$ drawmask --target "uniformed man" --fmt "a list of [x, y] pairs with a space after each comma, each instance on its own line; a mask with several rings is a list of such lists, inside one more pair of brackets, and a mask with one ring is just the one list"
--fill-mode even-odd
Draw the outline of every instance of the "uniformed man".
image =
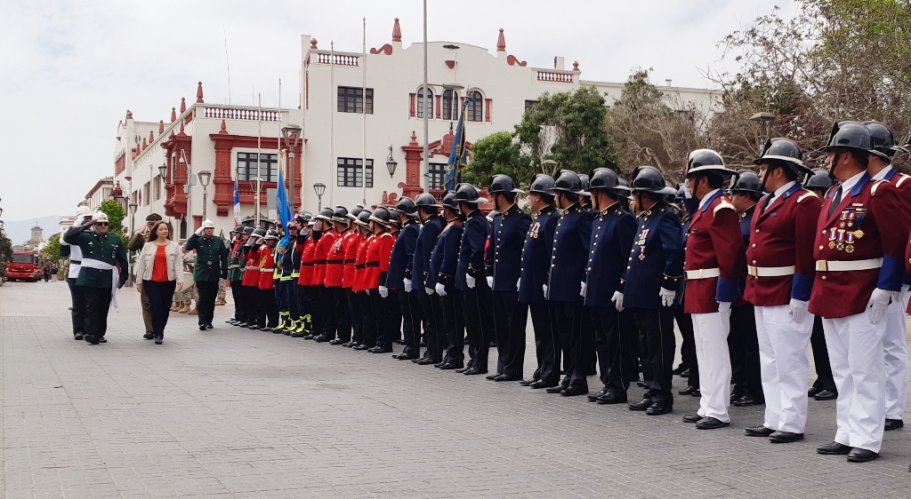
[[444, 225], [435, 197], [428, 193], [422, 193], [415, 200], [416, 213], [421, 226], [415, 245], [412, 267], [412, 277], [404, 280], [405, 286], [411, 288], [416, 295], [419, 306], [419, 316], [422, 320], [424, 342], [426, 346], [424, 353], [412, 361], [420, 365], [437, 364], [442, 363], [443, 353], [447, 346], [439, 297], [434, 294], [436, 275], [430, 272], [431, 255]]
[[[140, 252], [148, 238], [150, 229], [155, 222], [162, 220], [162, 217], [156, 213], [152, 213], [146, 217], [146, 222], [145, 226], [137, 230], [130, 239], [127, 244], [128, 249], [135, 254]], [[152, 322], [149, 301], [144, 288], [140, 285], [140, 297], [144, 323], [146, 330], [143, 339], [153, 339], [152, 326]]]
[[[318, 342], [327, 342], [335, 337], [335, 329], [336, 319], [333, 314], [335, 310], [334, 306], [330, 301], [330, 295], [325, 286], [326, 268], [328, 259], [338, 234], [332, 227], [333, 209], [328, 207], [322, 209], [315, 219], [315, 225], [322, 234], [316, 246], [314, 256], [312, 279], [313, 309], [312, 307], [313, 325], [311, 334], [304, 337], [306, 339], [312, 339]], [[331, 337], [328, 332], [331, 328]]]
[[275, 283], [274, 274], [275, 256], [273, 251], [279, 239], [277, 232], [271, 229], [266, 232], [258, 251], [259, 267], [259, 279], [258, 283], [259, 295], [257, 323], [259, 329], [269, 332], [278, 326], [278, 313], [274, 288]]
[[[682, 337], [681, 348], [681, 363], [673, 373], [678, 374], [687, 380], [687, 386], [678, 391], [678, 395], [689, 395], [695, 397], [701, 396], [699, 389], [699, 374], [696, 353], [692, 319], [690, 314], [684, 312], [683, 301], [683, 292], [685, 288], [685, 278], [678, 282], [677, 295], [673, 306], [675, 321]], [[681, 254], [683, 254], [692, 214], [696, 211], [698, 203], [686, 189], [685, 184], [680, 184], [675, 199], [681, 221], [681, 239], [682, 243]]]
[[108, 232], [108, 216], [102, 212], [97, 212], [92, 217], [91, 221], [71, 227], [64, 235], [65, 242], [80, 249], [82, 259], [76, 285], [85, 300], [84, 340], [91, 344], [106, 343], [107, 318], [109, 309], [117, 289], [124, 285], [128, 277], [128, 264], [125, 245], [120, 237]]
[[282, 259], [282, 265], [280, 283], [283, 289], [284, 303], [286, 308], [282, 326], [280, 326], [280, 333], [289, 336], [300, 326], [300, 313], [297, 280], [298, 282], [302, 251], [306, 241], [306, 234], [302, 238], [301, 221], [298, 216], [288, 222], [288, 241]]
[[185, 252], [196, 251], [196, 262], [193, 276], [199, 296], [197, 301], [198, 323], [200, 330], [212, 329], [215, 301], [218, 290], [219, 282], [227, 277], [227, 248], [223, 238], [214, 235], [215, 224], [210, 220], [205, 220], [197, 231], [189, 237], [184, 247]]
[[327, 302], [326, 304], [331, 310], [328, 315], [333, 322], [324, 329], [324, 337], [319, 337], [315, 340], [319, 342], [327, 338], [331, 345], [337, 345], [350, 342], [351, 338], [351, 323], [349, 315], [347, 299], [347, 292], [343, 286], [343, 277], [348, 239], [354, 234], [350, 229], [350, 220], [347, 216], [349, 212], [344, 206], [336, 206], [331, 217], [334, 240], [326, 259], [324, 284]]
[[558, 176], [552, 189], [556, 205], [562, 212], [555, 228], [550, 267], [548, 271], [547, 280], [543, 287], [544, 296], [550, 303], [554, 331], [564, 358], [564, 376], [559, 385], [547, 389], [547, 393], [559, 393], [564, 396], [575, 396], [588, 394], [586, 361], [577, 357], [583, 350], [582, 324], [583, 320], [581, 285], [585, 278], [585, 271], [591, 236], [592, 215], [579, 206], [579, 195], [582, 185], [578, 175], [571, 170], [563, 170]]
[[632, 244], [636, 223], [633, 216], [618, 199], [627, 192], [619, 187], [619, 179], [615, 172], [609, 168], [599, 167], [591, 173], [589, 187], [595, 212], [584, 278], [581, 284], [581, 294], [584, 304], [584, 310], [594, 331], [582, 329], [583, 337], [592, 336], [590, 343], [597, 354], [602, 388], [598, 392], [588, 395], [589, 400], [609, 404], [625, 402], [629, 380], [624, 375], [622, 364], [624, 351], [628, 349], [630, 341], [621, 337], [620, 322], [617, 307], [611, 302], [621, 285], [627, 269], [623, 259], [628, 255]]
[[476, 187], [469, 184], [462, 184], [457, 187], [454, 198], [465, 221], [460, 246], [458, 263], [455, 274], [455, 288], [461, 292], [470, 359], [462, 372], [467, 375], [487, 374], [488, 370], [488, 360], [489, 342], [492, 335], [492, 317], [490, 307], [491, 291], [485, 278], [484, 254], [485, 246], [490, 230], [490, 225], [483, 213], [478, 209], [478, 205], [488, 201], [480, 196]]
[[241, 283], [247, 303], [245, 312], [247, 321], [239, 326], [251, 329], [259, 329], [260, 316], [261, 312], [259, 284], [260, 280], [260, 259], [259, 250], [262, 244], [262, 237], [265, 236], [265, 230], [261, 228], [257, 228], [252, 231], [249, 238], [245, 243], [244, 252], [244, 262], [242, 279]]
[[361, 326], [357, 343], [351, 347], [356, 350], [366, 350], [375, 346], [378, 333], [376, 321], [370, 302], [370, 295], [366, 285], [366, 272], [367, 252], [372, 241], [375, 237], [370, 224], [371, 211], [365, 209], [359, 213], [355, 223], [361, 232], [361, 239], [358, 246], [355, 261], [355, 271], [351, 288], [355, 298], [355, 305], [360, 317]]
[[552, 176], [544, 174], [537, 174], [532, 178], [528, 195], [528, 205], [533, 220], [526, 234], [521, 257], [520, 277], [517, 283], [518, 293], [518, 300], [530, 314], [535, 336], [535, 347], [537, 366], [531, 378], [521, 381], [520, 384], [535, 389], [556, 387], [560, 380], [559, 356], [548, 304], [545, 300], [543, 291], [549, 267], [554, 233], [558, 219], [557, 213], [553, 206], [553, 196], [551, 190], [555, 184]]
[[[229, 260], [229, 278], [231, 281], [232, 295], [235, 305], [235, 310], [234, 319], [232, 325], [241, 327], [246, 325], [249, 321], [249, 299], [246, 293], [246, 289], [243, 285], [244, 269], [246, 262], [246, 253], [249, 247], [248, 242], [254, 230], [251, 226], [240, 226], [240, 232], [236, 242], [232, 248]], [[238, 267], [233, 269], [233, 274], [231, 267], [232, 263]]]
[[[751, 406], [763, 403], [763, 394], [759, 360], [759, 350], [753, 306], [748, 302], [741, 299], [733, 304], [731, 312], [731, 332], [728, 337], [728, 343], [731, 356], [733, 386], [730, 397], [731, 404], [738, 406]], [[756, 205], [763, 193], [760, 179], [754, 172], [747, 170], [740, 170], [735, 178], [730, 190], [730, 199], [739, 217], [741, 233], [745, 249], [750, 247], [751, 223], [754, 217]], [[745, 287], [747, 276], [747, 268], [743, 267], [740, 278], [740, 289]]]
[[638, 333], [641, 359], [650, 376], [645, 379], [647, 391], [640, 402], [628, 405], [631, 410], [644, 411], [649, 415], [661, 415], [673, 411], [672, 374], [675, 340], [673, 328], [674, 315], [673, 308], [682, 274], [682, 240], [680, 236], [680, 222], [676, 212], [667, 202], [667, 194], [675, 194], [674, 189], [667, 187], [661, 172], [653, 166], [640, 166], [633, 171], [632, 193], [640, 210], [637, 216], [635, 234], [632, 238], [622, 285], [617, 291], [615, 303], [619, 309], [629, 308]]
[[398, 360], [411, 360], [419, 358], [421, 329], [420, 306], [418, 300], [418, 290], [413, 288], [414, 277], [413, 270], [414, 254], [420, 230], [415, 221], [417, 208], [414, 201], [408, 197], [403, 196], [397, 202], [395, 211], [402, 228], [398, 233], [391, 253], [388, 273], [385, 285], [387, 294], [393, 292], [396, 296], [403, 320], [402, 326], [405, 345], [403, 350], [400, 354], [392, 355]]
[[725, 167], [721, 156], [713, 150], [701, 149], [689, 154], [686, 176], [687, 187], [699, 204], [691, 222], [685, 249], [685, 274], [684, 311], [692, 315], [697, 358], [700, 371], [700, 406], [697, 413], [684, 416], [684, 422], [695, 422], [698, 429], [714, 429], [729, 426], [729, 416], [731, 368], [727, 340], [730, 328], [731, 305], [739, 296], [737, 280], [745, 258], [738, 217], [733, 206], [721, 190], [725, 177], [736, 173]]
[[833, 442], [816, 448], [819, 454], [847, 454], [848, 462], [865, 462], [879, 457], [885, 421], [885, 370], [883, 352], [884, 321], [890, 303], [900, 290], [904, 267], [900, 262], [903, 257], [908, 230], [907, 217], [902, 216], [902, 204], [895, 186], [885, 181], [872, 180], [866, 170], [873, 145], [868, 129], [862, 123], [846, 121], [834, 124], [826, 150], [826, 163], [839, 185], [830, 189], [823, 203], [818, 221], [814, 251], [817, 270], [808, 309], [822, 317], [834, 377], [838, 393], [836, 408], [837, 431]]
[[367, 337], [367, 344], [374, 343], [372, 347], [366, 350], [371, 353], [387, 353], [392, 351], [393, 330], [398, 328], [393, 322], [394, 315], [379, 291], [380, 283], [385, 283], [388, 274], [390, 257], [395, 239], [389, 232], [391, 215], [388, 209], [379, 207], [372, 211], [369, 220], [373, 237], [368, 242], [364, 272], [364, 287], [370, 299], [370, 308], [376, 324], [374, 337]]
[[[889, 306], [886, 319], [886, 329], [883, 338], [886, 383], [885, 414], [885, 431], [895, 430], [902, 427], [907, 395], [908, 374], [907, 329], [905, 312], [909, 302], [911, 278], [911, 272], [905, 272], [902, 288], [897, 298]], [[897, 151], [904, 150], [895, 146], [893, 133], [884, 124], [874, 121], [869, 121], [864, 123], [870, 133], [873, 146], [870, 152], [867, 171], [873, 180], [885, 180], [894, 185], [898, 191], [904, 208], [903, 213], [911, 213], [911, 177], [898, 172], [891, 164], [891, 159]]]
[[[79, 245], [70, 245], [64, 238], [66, 230], [60, 236], [61, 255], [69, 257], [69, 265], [67, 275], [67, 282], [71, 296], [71, 311], [72, 329], [74, 340], [83, 340], [85, 332], [85, 297], [82, 289], [76, 285], [81, 266], [82, 254]], [[76, 211], [73, 226], [79, 226], [90, 222], [93, 214], [88, 206], [80, 205]]]
[[[310, 213], [302, 212], [299, 216], [301, 223], [306, 225], [306, 234], [302, 231], [298, 238], [298, 243], [303, 245], [301, 249], [301, 259], [297, 283], [298, 287], [298, 305], [300, 316], [298, 327], [292, 332], [291, 337], [307, 337], [313, 332], [313, 317], [314, 291], [313, 278], [316, 246], [322, 233], [317, 227], [316, 222]], [[301, 241], [305, 236], [305, 240]]]
[[443, 209], [443, 217], [446, 224], [438, 237], [431, 255], [430, 272], [433, 276], [425, 285], [433, 284], [434, 293], [439, 297], [442, 321], [440, 333], [445, 333], [446, 348], [442, 361], [434, 366], [444, 370], [464, 371], [464, 350], [465, 330], [462, 291], [455, 286], [455, 276], [459, 260], [460, 246], [463, 236], [463, 220], [453, 191], [444, 195], [441, 205]]
[[[345, 292], [352, 333], [349, 341], [341, 344], [346, 347], [352, 347], [358, 344], [362, 336], [363, 322], [364, 317], [356, 303], [357, 299], [354, 291], [357, 254], [363, 240], [366, 229], [360, 226], [357, 221], [364, 209], [362, 205], [356, 205], [346, 216], [351, 221], [350, 236], [345, 240], [344, 251], [344, 259], [342, 281], [342, 287]], [[364, 220], [369, 219], [369, 213]]]
[[755, 326], [757, 330], [763, 390], [766, 403], [763, 424], [745, 429], [746, 436], [767, 437], [774, 443], [787, 443], [803, 439], [807, 413], [807, 392], [805, 388], [808, 374], [807, 344], [811, 335], [813, 318], [807, 310], [814, 276], [813, 244], [820, 207], [819, 197], [803, 188], [797, 180], [811, 171], [802, 163], [802, 153], [797, 144], [787, 138], [775, 138], [768, 141], [756, 163], [759, 167], [760, 186], [769, 195], [762, 199], [754, 211], [749, 232], [750, 236], [746, 254], [748, 265], [744, 299], [755, 306]]

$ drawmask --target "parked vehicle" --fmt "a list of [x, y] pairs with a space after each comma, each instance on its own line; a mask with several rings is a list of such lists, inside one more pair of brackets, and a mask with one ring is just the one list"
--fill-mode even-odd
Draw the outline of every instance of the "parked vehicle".
[[38, 252], [28, 251], [15, 251], [11, 256], [9, 263], [6, 269], [6, 278], [11, 281], [19, 279], [35, 282], [43, 278], [44, 274], [42, 260]]

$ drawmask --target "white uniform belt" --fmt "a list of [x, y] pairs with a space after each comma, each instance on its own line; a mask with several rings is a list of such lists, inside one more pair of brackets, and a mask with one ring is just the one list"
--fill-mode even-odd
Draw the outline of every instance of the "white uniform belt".
[[88, 258], [83, 258], [81, 261], [81, 268], [88, 268], [100, 270], [112, 270], [111, 302], [115, 309], [119, 308], [116, 299], [116, 294], [119, 283], [119, 272], [116, 266], [107, 263], [99, 260]]
[[275, 269], [273, 268], [261, 268], [260, 271], [263, 272], [271, 272]]
[[720, 276], [720, 268], [708, 268], [710, 269], [686, 270], [686, 279], [690, 280], [694, 280], [711, 278]]
[[758, 267], [749, 265], [747, 266], [748, 274], [753, 277], [776, 277], [793, 275], [795, 271], [795, 266], [763, 267]]
[[257, 266], [249, 266], [245, 267], [245, 270], [259, 270], [259, 267]]
[[815, 267], [816, 271], [829, 272], [852, 271], [856, 271], [877, 269], [882, 266], [882, 258], [874, 258], [870, 259], [843, 261], [835, 261], [817, 260]]

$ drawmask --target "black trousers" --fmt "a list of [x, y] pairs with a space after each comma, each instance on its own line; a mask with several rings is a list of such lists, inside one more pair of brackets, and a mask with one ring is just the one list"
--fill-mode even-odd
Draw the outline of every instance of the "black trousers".
[[[448, 344], [445, 333], [442, 304], [443, 298], [436, 295], [427, 295], [423, 288], [415, 292], [420, 306], [420, 316], [422, 320], [424, 341], [426, 345], [426, 349], [423, 357], [434, 361], [437, 363], [442, 361], [444, 352]], [[420, 344], [418, 338], [418, 349]]]
[[465, 323], [462, 293], [450, 285], [447, 290], [447, 295], [443, 297], [439, 297], [442, 313], [441, 332], [445, 332], [446, 344], [445, 355], [443, 361], [461, 366], [464, 365]]
[[481, 372], [487, 372], [488, 366], [489, 340], [492, 334], [490, 330], [493, 321], [485, 315], [484, 309], [490, 310], [489, 306], [491, 297], [491, 293], [485, 282], [482, 288], [481, 279], [475, 288], [462, 291], [462, 302], [465, 312], [465, 325], [470, 357], [468, 365]]
[[218, 291], [218, 282], [197, 281], [196, 285], [199, 297], [197, 301], [198, 321], [198, 325], [204, 325], [211, 324], [213, 320], [215, 303]]
[[[560, 384], [565, 387], [571, 387], [588, 390], [586, 375], [588, 367], [584, 361], [580, 362], [584, 357], [584, 346], [587, 342], [583, 337], [584, 333], [582, 326], [582, 306], [580, 302], [551, 302], [553, 312], [552, 317], [554, 330], [564, 358], [565, 374]], [[589, 330], [587, 334], [593, 334]]]
[[494, 324], [498, 354], [497, 367], [497, 373], [519, 378], [523, 377], [526, 340], [525, 333], [528, 312], [526, 307], [518, 302], [518, 293], [514, 291], [494, 291], [492, 295]]
[[312, 297], [313, 293], [313, 287], [311, 286], [298, 285], [297, 295], [298, 303], [298, 308], [299, 318], [312, 313], [312, 305], [313, 301]]
[[324, 288], [326, 297], [325, 306], [330, 308], [331, 312], [327, 319], [330, 322], [326, 324], [325, 333], [330, 338], [337, 338], [344, 342], [350, 341], [351, 337], [351, 323], [349, 312], [347, 297], [347, 289], [340, 287], [332, 287], [328, 288]]
[[73, 334], [85, 334], [85, 298], [83, 288], [76, 285], [76, 278], [68, 278], [67, 281], [71, 296], [72, 308], [71, 313]]
[[423, 289], [419, 291], [407, 292], [403, 290], [396, 291], [401, 312], [402, 318], [402, 329], [405, 346], [403, 352], [404, 355], [419, 357], [420, 351], [421, 323], [421, 317], [418, 293], [424, 294]]
[[674, 307], [674, 317], [682, 336], [681, 355], [682, 362], [689, 371], [687, 382], [688, 386], [697, 388], [700, 386], [699, 381], [699, 369], [696, 354], [694, 333], [691, 315], [683, 312], [682, 306]]
[[361, 343], [363, 339], [363, 327], [364, 315], [362, 310], [358, 306], [358, 301], [357, 294], [349, 289], [346, 289], [346, 299], [348, 306], [349, 315], [351, 323], [352, 333], [351, 341], [357, 343]]
[[158, 282], [143, 280], [142, 285], [149, 301], [151, 318], [153, 327], [152, 332], [155, 338], [163, 338], [163, 332], [169, 317], [169, 312], [176, 286], [176, 281], [170, 281]]
[[107, 321], [111, 300], [111, 288], [101, 288], [78, 286], [85, 299], [85, 316], [84, 320], [85, 334], [91, 336], [98, 338], [104, 337], [107, 329]]
[[817, 316], [814, 319], [813, 329], [811, 335], [810, 342], [813, 354], [817, 378], [813, 386], [820, 390], [828, 389], [836, 392], [836, 389], [829, 359], [821, 318]]
[[234, 312], [234, 320], [241, 322], [245, 322], [242, 303], [242, 289], [241, 280], [230, 281], [230, 287], [235, 307]]
[[246, 286], [242, 285], [241, 287], [243, 302], [243, 307], [245, 320], [244, 321], [246, 324], [253, 325], [257, 324], [258, 320], [260, 304], [259, 291], [258, 286]]
[[[372, 302], [372, 297], [363, 291], [355, 293], [359, 313], [362, 315], [362, 333], [363, 335], [361, 343], [369, 347], [376, 346], [380, 329]], [[374, 289], [371, 294], [376, 292]]]
[[259, 304], [256, 324], [260, 327], [266, 327], [273, 328], [278, 325], [278, 311], [276, 303], [274, 289], [260, 289], [258, 292]]
[[607, 392], [620, 396], [625, 394], [628, 388], [630, 379], [624, 365], [627, 360], [631, 340], [628, 336], [624, 338], [620, 322], [620, 315], [614, 307], [592, 307], [584, 309], [589, 317], [594, 329], [594, 346], [597, 356], [600, 379]]
[[632, 310], [640, 339], [639, 343], [644, 349], [639, 351], [643, 365], [647, 366], [651, 376], [647, 381], [647, 396], [655, 403], [673, 403], [672, 386], [672, 379], [673, 361], [675, 352], [674, 315], [671, 308], [663, 307], [657, 310]]
[[327, 289], [321, 285], [317, 285], [308, 287], [310, 292], [311, 300], [311, 307], [310, 311], [312, 323], [312, 335], [317, 336], [323, 334], [326, 330], [331, 311], [327, 307]]
[[528, 304], [535, 336], [535, 340], [537, 367], [533, 375], [533, 380], [541, 380], [549, 385], [555, 385], [560, 382], [559, 351], [554, 333], [551, 315], [551, 308], [547, 302]]
[[745, 304], [732, 307], [731, 316], [731, 327], [728, 342], [731, 359], [732, 373], [732, 383], [735, 391], [750, 395], [760, 400], [764, 400], [763, 395], [759, 362], [759, 351], [757, 333], [755, 323], [754, 309], [752, 305]]
[[377, 328], [376, 342], [376, 346], [386, 348], [390, 348], [397, 334], [400, 334], [398, 322], [396, 323], [398, 303], [397, 295], [390, 292], [386, 298], [381, 297], [377, 289], [370, 289], [370, 303]]
[[627, 346], [624, 350], [624, 357], [623, 368], [625, 373], [624, 377], [631, 382], [639, 380], [640, 376], [640, 371], [644, 371], [640, 357], [640, 347], [638, 338], [638, 334], [633, 313], [630, 309], [626, 309], [619, 313], [621, 337]]

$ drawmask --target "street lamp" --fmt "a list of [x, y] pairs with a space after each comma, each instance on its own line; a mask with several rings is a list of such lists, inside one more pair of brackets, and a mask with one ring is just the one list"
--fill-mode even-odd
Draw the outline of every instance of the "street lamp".
[[199, 181], [203, 188], [203, 210], [202, 217], [204, 220], [207, 219], [207, 187], [210, 181], [212, 173], [207, 170], [200, 170], [198, 174]]
[[168, 168], [166, 164], [161, 164], [158, 168], [162, 181], [165, 181], [168, 172]]
[[397, 166], [397, 162], [395, 160], [393, 156], [393, 147], [391, 144], [389, 147], [389, 153], [386, 162], [387, 169], [389, 173], [391, 178], [393, 177]]
[[295, 124], [288, 124], [281, 129], [286, 149], [288, 151], [289, 185], [289, 198], [293, 210], [295, 205], [294, 182], [294, 177], [296, 149], [300, 144], [302, 140], [302, 128]]
[[321, 199], [326, 189], [326, 185], [322, 183], [316, 183], [312, 186], [315, 192], [318, 197], [318, 211], [321, 210]]
[[185, 165], [186, 168], [187, 182], [184, 187], [184, 191], [186, 194], [186, 207], [187, 205], [186, 216], [187, 221], [186, 224], [187, 229], [185, 234], [195, 230], [193, 222], [192, 212], [191, 208], [192, 204], [191, 187], [195, 184], [195, 178], [192, 173], [192, 166], [186, 157], [185, 150], [181, 149], [180, 151], [179, 162]]
[[135, 229], [135, 212], [138, 207], [138, 204], [134, 201], [130, 202], [128, 206], [129, 206], [131, 218], [130, 233], [132, 233]]
[[[769, 129], [770, 127], [770, 123], [778, 118], [774, 114], [767, 112], [757, 112], [752, 115], [748, 120], [755, 122], [760, 122], [764, 123], [765, 131], [765, 137], [767, 141], [770, 137]], [[760, 150], [762, 146], [760, 143]]]

